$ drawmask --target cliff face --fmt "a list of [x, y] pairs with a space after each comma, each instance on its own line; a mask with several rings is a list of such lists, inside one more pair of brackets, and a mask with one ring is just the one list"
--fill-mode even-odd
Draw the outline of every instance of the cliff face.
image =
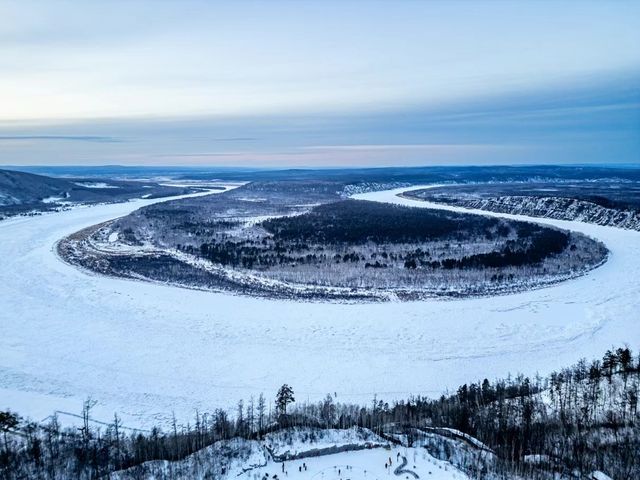
[[516, 214], [565, 220], [573, 220], [640, 231], [640, 211], [627, 209], [623, 210], [608, 208], [588, 201], [557, 197], [517, 196], [499, 196], [501, 197], [447, 199], [447, 203], [472, 208], [504, 213]]

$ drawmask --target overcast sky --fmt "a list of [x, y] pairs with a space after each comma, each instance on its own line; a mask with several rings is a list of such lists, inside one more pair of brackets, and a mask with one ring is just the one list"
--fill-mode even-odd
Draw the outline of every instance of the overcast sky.
[[640, 163], [640, 2], [518, 2], [318, 1], [259, 2], [81, 1], [0, 1], [0, 163], [5, 165], [36, 164], [127, 164], [293, 166], [476, 164], [505, 163]]

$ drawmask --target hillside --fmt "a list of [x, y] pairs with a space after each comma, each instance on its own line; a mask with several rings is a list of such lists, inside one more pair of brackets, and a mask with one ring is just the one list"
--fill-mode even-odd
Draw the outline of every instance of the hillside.
[[562, 182], [556, 183], [544, 182], [502, 183], [466, 185], [451, 185], [406, 193], [408, 197], [451, 205], [494, 212], [564, 220], [573, 220], [602, 225], [634, 230], [640, 230], [640, 183], [632, 181], [604, 180], [599, 182], [586, 181], [580, 182]]
[[75, 189], [83, 189], [70, 181], [28, 173], [6, 170], [0, 170], [0, 206], [21, 205], [27, 205], [38, 204], [50, 198], [68, 198]]
[[23, 172], [7, 170], [0, 170], [0, 220], [13, 215], [30, 214], [61, 209], [74, 204], [87, 204], [120, 202], [129, 200], [133, 198], [151, 198], [178, 195], [198, 190], [192, 187], [184, 187], [166, 186], [153, 182], [126, 181], [86, 178], [57, 178]]
[[329, 394], [320, 402], [298, 401], [292, 388], [284, 384], [276, 394], [273, 410], [263, 394], [238, 403], [235, 412], [218, 408], [208, 414], [195, 411], [193, 422], [181, 426], [174, 420], [166, 432], [157, 426], [148, 431], [127, 429], [116, 414], [110, 424], [92, 421], [92, 410], [98, 402], [87, 398], [77, 421], [83, 428], [62, 427], [55, 415], [45, 424], [26, 421], [11, 411], [0, 411], [0, 427], [5, 433], [4, 448], [0, 458], [0, 475], [8, 479], [31, 478], [108, 478], [112, 480], [157, 479], [230, 479], [244, 476], [251, 479], [332, 480], [363, 480], [385, 476], [450, 480], [458, 479], [585, 480], [600, 478], [635, 479], [640, 472], [638, 394], [640, 390], [640, 359], [627, 346], [607, 351], [601, 360], [583, 361], [544, 377], [527, 378], [521, 375], [492, 381], [484, 380], [460, 386], [454, 393], [435, 399], [417, 396], [390, 404], [375, 397], [369, 405], [338, 403], [336, 394]]

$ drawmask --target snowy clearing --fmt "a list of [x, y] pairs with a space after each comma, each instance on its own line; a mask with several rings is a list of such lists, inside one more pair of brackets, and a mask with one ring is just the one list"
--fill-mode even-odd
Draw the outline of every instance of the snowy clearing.
[[[470, 478], [448, 462], [439, 460], [431, 456], [425, 449], [401, 447], [394, 447], [389, 449], [375, 449], [346, 452], [294, 461], [285, 462], [285, 475], [282, 474], [282, 463], [269, 463], [264, 467], [258, 468], [245, 473], [242, 477], [253, 480], [261, 480], [265, 474], [277, 475], [278, 479], [307, 480], [374, 480], [384, 478], [404, 480], [416, 478], [438, 480], [462, 480]], [[402, 469], [396, 470], [403, 462], [404, 457], [407, 461], [407, 465]], [[385, 468], [385, 463], [391, 458], [393, 463], [390, 467]], [[301, 468], [304, 462], [306, 468]]]
[[[350, 431], [331, 430], [328, 437], [317, 443], [299, 442], [294, 440], [290, 447], [300, 452], [303, 458], [281, 462], [271, 456], [266, 442], [250, 441], [239, 439], [223, 440], [201, 450], [180, 461], [152, 461], [109, 475], [110, 480], [125, 480], [135, 478], [165, 478], [169, 476], [176, 479], [202, 479], [216, 477], [234, 479], [261, 480], [375, 480], [384, 478], [403, 480], [423, 479], [428, 480], [464, 480], [470, 478], [450, 463], [433, 457], [423, 448], [411, 448], [391, 445], [383, 441], [385, 448], [355, 443]], [[324, 455], [315, 454], [321, 446], [337, 448], [348, 444], [353, 450]]]
[[[79, 208], [33, 217], [16, 217], [0, 223], [0, 375], [0, 408], [10, 407], [39, 421], [57, 410], [78, 415], [83, 400], [90, 395], [98, 402], [92, 417], [108, 423], [117, 411], [127, 426], [144, 428], [170, 420], [173, 411], [180, 422], [188, 422], [196, 412], [234, 405], [237, 400], [264, 392], [269, 399], [283, 382], [293, 385], [298, 401], [320, 399], [329, 392], [337, 394], [337, 401], [369, 402], [375, 393], [387, 400], [414, 394], [436, 395], [467, 382], [519, 372], [531, 375], [568, 365], [583, 357], [598, 357], [612, 345], [640, 343], [640, 232], [581, 223], [479, 212], [483, 214], [524, 219], [582, 232], [604, 242], [611, 252], [608, 262], [585, 276], [544, 289], [491, 298], [362, 304], [295, 302], [198, 291], [157, 284], [91, 275], [61, 262], [54, 252], [56, 241], [83, 228], [127, 214], [134, 209], [169, 198]], [[404, 189], [360, 194], [356, 198], [462, 211], [454, 208], [396, 197]], [[61, 414], [62, 422], [76, 421], [73, 416]]]

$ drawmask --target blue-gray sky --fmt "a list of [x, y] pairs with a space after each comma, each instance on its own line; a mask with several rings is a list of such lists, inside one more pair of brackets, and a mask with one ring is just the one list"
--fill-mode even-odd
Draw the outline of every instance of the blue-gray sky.
[[640, 2], [550, 2], [286, 1], [256, 2], [137, 1], [81, 2], [15, 0], [0, 3], [0, 164], [139, 164], [273, 166], [408, 165], [519, 163], [636, 163], [640, 157]]

